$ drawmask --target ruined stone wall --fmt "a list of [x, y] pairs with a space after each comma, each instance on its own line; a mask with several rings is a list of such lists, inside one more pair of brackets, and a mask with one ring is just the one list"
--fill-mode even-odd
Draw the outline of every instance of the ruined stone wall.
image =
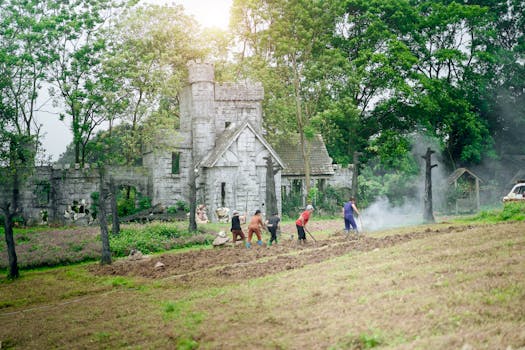
[[[191, 167], [191, 153], [186, 149], [175, 148], [172, 153], [168, 150], [156, 150], [153, 155], [148, 155], [147, 160], [144, 164], [150, 170], [152, 187], [152, 204], [161, 204], [166, 207], [175, 205], [177, 201], [188, 201], [188, 174]], [[179, 174], [172, 173], [172, 168], [173, 152], [180, 152], [179, 169]]]
[[[23, 210], [23, 215], [30, 224], [39, 224], [45, 219], [49, 222], [64, 224], [87, 224], [92, 220], [91, 213], [91, 207], [93, 203], [92, 193], [99, 192], [99, 169], [87, 167], [83, 168], [57, 167], [46, 166], [35, 168], [35, 172], [25, 183], [20, 194], [20, 205]], [[140, 167], [114, 167], [108, 169], [108, 178], [113, 176], [116, 186], [132, 185], [143, 195], [151, 196], [152, 185], [148, 169]], [[3, 192], [2, 197], [9, 193]]]

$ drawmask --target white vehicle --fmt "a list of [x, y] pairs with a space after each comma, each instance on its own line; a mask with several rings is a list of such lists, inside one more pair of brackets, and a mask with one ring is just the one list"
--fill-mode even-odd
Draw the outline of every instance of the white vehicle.
[[508, 195], [503, 198], [503, 202], [518, 201], [520, 201], [524, 200], [525, 202], [525, 182], [520, 182], [515, 185], [509, 193]]

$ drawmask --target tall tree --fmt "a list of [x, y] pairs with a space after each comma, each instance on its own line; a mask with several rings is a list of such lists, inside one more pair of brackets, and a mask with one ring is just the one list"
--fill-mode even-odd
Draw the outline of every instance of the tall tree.
[[48, 76], [50, 66], [56, 57], [52, 48], [65, 21], [63, 14], [65, 4], [33, 1], [8, 0], [0, 3], [0, 150], [0, 163], [2, 175], [0, 181], [5, 198], [1, 204], [4, 218], [10, 268], [9, 273], [10, 277], [18, 277], [18, 271], [15, 246], [13, 235], [13, 218], [24, 213], [20, 201], [20, 191], [26, 180], [32, 172], [39, 143], [40, 126], [36, 119], [38, 93]]
[[328, 47], [335, 24], [335, 15], [337, 6], [332, 6], [332, 2], [318, 1], [250, 1], [238, 0], [233, 2], [232, 25], [242, 48], [239, 59], [241, 66], [239, 72], [251, 75], [264, 83], [266, 94], [266, 124], [282, 133], [294, 132], [299, 134], [305, 171], [305, 196], [309, 191], [311, 184], [310, 152], [307, 141], [315, 133], [311, 120], [321, 109], [320, 100], [335, 76], [328, 69], [340, 57]]
[[34, 137], [18, 133], [15, 123], [16, 115], [15, 110], [4, 105], [0, 97], [0, 184], [4, 196], [0, 204], [0, 211], [3, 215], [4, 221], [4, 231], [7, 248], [9, 268], [8, 273], [8, 278], [18, 278], [19, 274], [13, 229], [14, 225], [14, 218], [22, 213], [22, 208], [20, 205], [20, 191], [21, 187], [31, 172], [33, 168], [35, 154]]
[[184, 13], [182, 6], [158, 6], [151, 5], [131, 8], [122, 16], [111, 34], [111, 58], [105, 63], [108, 69], [118, 72], [121, 88], [119, 92], [126, 107], [120, 113], [122, 122], [130, 126], [130, 131], [123, 139], [126, 164], [132, 164], [141, 154], [143, 142], [149, 143], [156, 135], [160, 119], [164, 119], [161, 125], [172, 129], [178, 126], [178, 93], [184, 84], [186, 73], [186, 65], [188, 61], [204, 57], [197, 35], [199, 30], [195, 21]]
[[118, 88], [116, 76], [114, 71], [105, 69], [104, 63], [107, 58], [108, 48], [108, 29], [112, 24], [111, 20], [114, 16], [125, 4], [125, 0], [113, 2], [102, 0], [87, 1], [81, 0], [69, 4], [68, 13], [70, 19], [67, 26], [60, 32], [59, 42], [53, 48], [57, 54], [57, 59], [52, 71], [52, 86], [49, 91], [55, 99], [55, 103], [64, 107], [64, 113], [60, 114], [61, 119], [70, 118], [75, 154], [75, 162], [84, 165], [86, 156], [86, 147], [95, 130], [104, 123], [111, 120], [115, 112], [114, 108], [120, 106], [118, 102], [114, 97]]

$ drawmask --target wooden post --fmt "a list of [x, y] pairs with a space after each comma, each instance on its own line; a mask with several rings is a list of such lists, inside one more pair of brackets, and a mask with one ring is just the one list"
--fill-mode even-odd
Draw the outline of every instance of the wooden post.
[[107, 214], [106, 210], [107, 200], [109, 196], [106, 186], [105, 176], [106, 170], [104, 166], [99, 166], [99, 212], [98, 214], [102, 245], [101, 260], [101, 265], [110, 264], [112, 263], [110, 247], [108, 228], [107, 223]]
[[274, 176], [279, 171], [274, 169], [273, 162], [271, 155], [267, 156], [269, 157], [265, 157], [266, 161], [266, 196], [265, 194], [266, 200], [266, 217], [269, 217], [274, 214], [278, 212], [277, 207], [277, 201]]
[[197, 202], [196, 195], [197, 190], [196, 187], [196, 181], [198, 169], [194, 168], [192, 161], [192, 165], [189, 170], [189, 206], [190, 210], [189, 217], [189, 221], [188, 232], [197, 232], [197, 224], [195, 219]]
[[477, 204], [476, 210], [479, 211], [480, 207], [480, 197], [479, 190], [480, 192], [479, 179], [477, 178], [475, 178], [476, 194], [476, 206]]
[[432, 183], [431, 172], [432, 168], [437, 167], [437, 164], [431, 165], [431, 155], [436, 152], [429, 147], [428, 146], [426, 153], [422, 158], [425, 159], [426, 164], [425, 179], [425, 186], [424, 207], [424, 211], [423, 215], [425, 222], [436, 222], [433, 214], [432, 195]]

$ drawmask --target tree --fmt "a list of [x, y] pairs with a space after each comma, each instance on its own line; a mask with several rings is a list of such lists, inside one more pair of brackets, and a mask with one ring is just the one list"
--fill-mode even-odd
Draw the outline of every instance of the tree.
[[9, 278], [18, 278], [19, 274], [13, 229], [14, 225], [14, 218], [21, 214], [20, 199], [20, 188], [25, 179], [30, 173], [34, 156], [34, 151], [33, 138], [24, 134], [19, 134], [16, 130], [14, 119], [16, 114], [14, 110], [4, 105], [0, 98], [0, 184], [3, 190], [5, 196], [0, 204], [0, 209], [4, 218], [4, 231], [7, 248], [9, 266], [8, 275]]
[[57, 105], [63, 104], [65, 112], [60, 115], [60, 119], [71, 118], [71, 125], [75, 154], [75, 162], [84, 165], [86, 156], [86, 146], [96, 129], [107, 121], [111, 121], [116, 110], [120, 105], [114, 97], [115, 93], [119, 88], [115, 71], [106, 69], [103, 63], [107, 60], [108, 47], [107, 26], [111, 26], [110, 20], [116, 11], [125, 5], [124, 1], [108, 2], [103, 0], [87, 1], [80, 0], [79, 3], [71, 3], [67, 9], [68, 23], [60, 32], [60, 36], [57, 44], [53, 46], [57, 56], [52, 72], [52, 80], [53, 85], [50, 89], [50, 93], [54, 98]]
[[265, 124], [272, 129], [277, 129], [276, 135], [281, 134], [298, 133], [301, 145], [303, 162], [305, 167], [305, 185], [307, 194], [311, 186], [310, 151], [306, 141], [316, 133], [310, 120], [322, 110], [321, 101], [334, 77], [329, 68], [339, 57], [329, 46], [332, 31], [335, 25], [336, 6], [332, 6], [330, 2], [316, 1], [248, 1], [238, 0], [233, 2], [232, 19], [234, 31], [242, 46], [239, 59], [241, 66], [238, 72], [247, 74], [263, 82], [266, 91], [265, 104]]
[[33, 171], [36, 154], [38, 150], [40, 127], [35, 117], [38, 106], [36, 105], [39, 91], [48, 76], [50, 64], [56, 59], [52, 47], [57, 39], [57, 34], [65, 22], [62, 13], [64, 5], [44, 2], [11, 0], [0, 3], [0, 21], [2, 25], [0, 31], [0, 137], [0, 181], [5, 197], [0, 206], [4, 215], [5, 232], [9, 262], [9, 276], [15, 278], [19, 276], [13, 232], [13, 219], [24, 212], [20, 202], [20, 190]]
[[204, 57], [197, 35], [199, 32], [195, 21], [184, 13], [182, 6], [148, 6], [131, 8], [123, 15], [111, 33], [111, 57], [105, 64], [108, 70], [118, 72], [120, 87], [119, 94], [124, 102], [125, 108], [120, 111], [119, 116], [123, 123], [130, 126], [128, 134], [123, 137], [123, 151], [128, 165], [133, 164], [141, 155], [142, 143], [150, 141], [156, 136], [160, 119], [164, 119], [162, 126], [174, 128], [178, 125], [178, 94], [184, 83], [186, 75], [186, 65], [188, 61]]

